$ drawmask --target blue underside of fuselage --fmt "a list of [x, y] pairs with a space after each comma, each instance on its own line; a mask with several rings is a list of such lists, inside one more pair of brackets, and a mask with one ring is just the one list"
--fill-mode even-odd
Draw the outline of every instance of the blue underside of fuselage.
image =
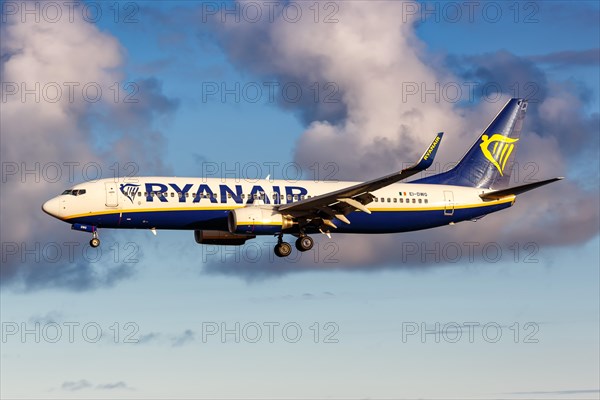
[[[375, 211], [370, 214], [355, 212], [348, 215], [351, 225], [335, 219], [334, 223], [338, 228], [331, 231], [338, 233], [385, 233], [404, 232], [431, 228], [465, 220], [469, 220], [510, 207], [512, 203], [503, 203], [488, 206], [453, 209], [453, 215], [446, 215], [444, 210], [409, 210]], [[188, 230], [228, 230], [227, 220], [228, 210], [176, 210], [162, 211], [158, 210], [149, 212], [128, 212], [79, 217], [67, 220], [66, 222], [93, 225], [99, 228], [144, 229], [154, 228], [161, 229]], [[257, 225], [247, 230], [258, 235], [271, 235], [280, 231], [282, 227], [275, 225]], [[289, 233], [295, 233], [292, 228]]]

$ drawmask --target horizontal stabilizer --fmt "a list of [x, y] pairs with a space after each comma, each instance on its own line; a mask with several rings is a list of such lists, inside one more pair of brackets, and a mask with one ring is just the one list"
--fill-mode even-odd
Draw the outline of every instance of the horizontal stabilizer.
[[553, 182], [564, 179], [563, 177], [558, 177], [550, 179], [541, 181], [523, 185], [513, 187], [481, 194], [480, 197], [485, 200], [497, 200], [507, 196], [516, 195], [523, 193]]

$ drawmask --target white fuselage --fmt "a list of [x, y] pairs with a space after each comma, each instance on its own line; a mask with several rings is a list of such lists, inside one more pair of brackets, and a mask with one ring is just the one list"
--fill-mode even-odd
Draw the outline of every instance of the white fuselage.
[[[93, 225], [99, 228], [206, 229], [227, 230], [227, 213], [232, 210], [247, 207], [276, 207], [281, 204], [288, 204], [351, 186], [356, 182], [322, 182], [308, 181], [256, 180], [204, 178], [153, 177], [106, 179], [80, 184], [43, 204], [44, 211], [66, 222]], [[477, 218], [489, 213], [511, 206], [514, 201], [514, 196], [497, 200], [483, 200], [478, 196], [488, 190], [467, 187], [425, 184], [397, 183], [372, 192], [376, 198], [366, 206], [372, 213], [355, 212], [348, 215], [351, 224], [338, 223], [336, 232], [357, 233], [387, 233], [424, 229]], [[258, 229], [255, 234], [272, 234], [273, 230], [262, 231]]]

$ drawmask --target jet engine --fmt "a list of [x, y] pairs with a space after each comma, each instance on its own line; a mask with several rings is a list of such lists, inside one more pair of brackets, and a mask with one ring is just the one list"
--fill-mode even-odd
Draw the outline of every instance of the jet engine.
[[247, 240], [252, 239], [256, 237], [255, 235], [241, 234], [236, 234], [228, 232], [222, 231], [200, 230], [195, 230], [194, 235], [195, 239], [198, 244], [228, 245], [243, 245]]
[[230, 233], [245, 234], [253, 234], [257, 233], [266, 234], [274, 234], [290, 228], [294, 225], [293, 220], [270, 208], [254, 206], [251, 206], [229, 211], [228, 218], [228, 225]]

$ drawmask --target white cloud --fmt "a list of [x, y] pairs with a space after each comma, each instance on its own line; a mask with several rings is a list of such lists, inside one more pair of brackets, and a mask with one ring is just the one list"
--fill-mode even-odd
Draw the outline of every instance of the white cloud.
[[[495, 102], [484, 101], [462, 107], [440, 95], [438, 102], [431, 93], [423, 101], [421, 93], [452, 82], [464, 88], [465, 77], [455, 76], [417, 37], [414, 21], [403, 22], [402, 2], [352, 2], [339, 2], [338, 24], [314, 23], [310, 17], [293, 24], [280, 17], [272, 23], [252, 24], [238, 23], [218, 24], [220, 42], [230, 58], [237, 66], [259, 75], [300, 82], [334, 82], [338, 85], [344, 114], [327, 112], [329, 104], [312, 105], [297, 103], [308, 125], [296, 145], [295, 159], [303, 165], [335, 161], [341, 169], [338, 177], [354, 180], [372, 178], [401, 168], [403, 163], [415, 161], [436, 132], [447, 132], [438, 159], [442, 165], [458, 160], [509, 98], [510, 82], [534, 80], [540, 87], [539, 95], [551, 94], [530, 106], [539, 108], [525, 123], [517, 159], [520, 164], [519, 176], [514, 184], [523, 184], [525, 177], [536, 180], [567, 174], [569, 162], [565, 151], [566, 132], [544, 131], [551, 126], [587, 126], [587, 121], [580, 110], [582, 103], [565, 86], [547, 81], [545, 74], [529, 61], [503, 51], [469, 59], [478, 82], [483, 85], [476, 63], [481, 62], [483, 74], [496, 71], [495, 78], [505, 93]], [[344, 265], [365, 267], [399, 261], [399, 242], [407, 240], [446, 243], [451, 241], [534, 242], [540, 245], [565, 245], [585, 241], [598, 233], [598, 192], [586, 192], [573, 181], [563, 181], [523, 196], [512, 209], [487, 217], [476, 224], [466, 222], [456, 226], [409, 234], [367, 236], [337, 235], [334, 239], [340, 243], [339, 257]], [[573, 135], [575, 151], [582, 151], [582, 138], [591, 133], [583, 128]], [[420, 94], [410, 95], [402, 90], [416, 84]], [[560, 237], [556, 232], [569, 232], [568, 237]], [[463, 100], [472, 94], [466, 89]]]
[[[77, 258], [78, 265], [70, 265], [65, 247], [60, 245], [66, 241], [86, 242], [90, 237], [70, 233], [67, 225], [53, 220], [41, 211], [41, 204], [75, 183], [85, 180], [84, 165], [95, 162], [103, 168], [101, 177], [113, 176], [108, 166], [128, 154], [125, 162], [134, 161], [143, 168], [145, 160], [156, 160], [160, 145], [164, 147], [161, 133], [152, 129], [152, 122], [156, 115], [173, 111], [172, 103], [162, 95], [160, 85], [151, 80], [141, 80], [148, 90], [139, 94], [141, 101], [134, 107], [114, 98], [115, 83], [123, 85], [124, 49], [116, 38], [82, 19], [82, 14], [76, 12], [71, 22], [67, 17], [53, 24], [42, 17], [38, 23], [32, 17], [22, 23], [19, 16], [8, 16], [1, 29], [2, 116], [0, 126], [2, 146], [0, 152], [3, 168], [0, 204], [2, 217], [1, 232], [3, 246], [16, 244], [19, 248], [16, 255], [2, 258], [2, 284], [20, 281], [27, 287], [59, 285], [81, 288], [110, 283], [131, 274], [118, 265], [91, 266]], [[52, 263], [45, 262], [42, 250], [48, 242], [56, 242], [65, 253]], [[95, 137], [104, 114], [112, 116], [107, 129], [118, 132], [109, 141]], [[146, 144], [138, 145], [134, 139], [149, 132], [154, 136], [156, 145]], [[22, 257], [24, 249], [33, 249], [36, 256]], [[103, 142], [108, 149], [97, 149], [97, 142]], [[133, 150], [144, 149], [144, 158]], [[65, 163], [73, 163], [72, 171]], [[152, 172], [162, 169], [161, 163]], [[15, 174], [8, 173], [13, 168], [17, 169]], [[24, 95], [24, 90], [34, 91]], [[93, 115], [96, 120], [90, 124]], [[27, 170], [35, 172], [23, 174]]]

